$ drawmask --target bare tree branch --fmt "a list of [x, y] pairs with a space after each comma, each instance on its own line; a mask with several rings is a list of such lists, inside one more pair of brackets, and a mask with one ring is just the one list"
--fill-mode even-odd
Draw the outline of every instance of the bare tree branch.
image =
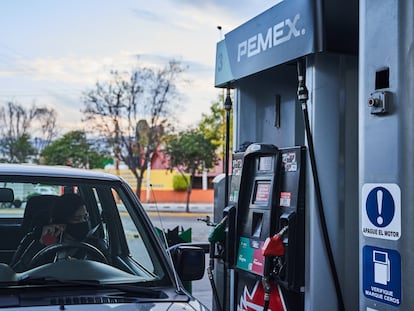
[[136, 193], [139, 197], [143, 176], [154, 152], [160, 144], [166, 128], [170, 124], [165, 120], [173, 114], [172, 106], [176, 104], [175, 100], [177, 93], [176, 85], [178, 77], [185, 70], [179, 62], [171, 61], [165, 68], [159, 69], [144, 67], [137, 67], [127, 74], [116, 71], [110, 71], [111, 80], [104, 83], [97, 82], [94, 89], [84, 93], [84, 109], [85, 119], [91, 127], [105, 137], [113, 149], [113, 154], [116, 159], [124, 162], [137, 179]]

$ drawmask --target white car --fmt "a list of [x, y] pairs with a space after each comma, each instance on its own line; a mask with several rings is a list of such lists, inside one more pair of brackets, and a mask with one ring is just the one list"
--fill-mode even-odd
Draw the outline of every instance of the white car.
[[37, 185], [33, 188], [33, 192], [37, 194], [43, 194], [41, 195], [47, 194], [54, 195], [58, 194], [58, 193], [55, 188], [55, 187], [46, 186], [42, 185]]
[[[0, 242], [0, 309], [15, 310], [166, 310], [194, 310], [203, 311], [208, 309], [184, 288], [182, 281], [200, 280], [204, 274], [205, 248], [192, 245], [179, 245], [169, 252], [153, 226], [137, 197], [125, 181], [114, 175], [70, 168], [14, 165], [5, 164], [0, 166], [0, 202], [14, 202], [14, 193], [20, 193], [26, 189], [29, 195], [33, 189], [33, 184], [39, 184], [50, 189], [60, 189], [64, 194], [74, 194], [82, 199], [83, 215], [75, 215], [83, 224], [87, 223], [89, 229], [83, 240], [63, 240], [61, 235], [54, 240], [49, 237], [40, 250], [29, 256], [27, 250], [31, 244], [46, 240], [45, 228], [58, 228], [65, 231], [65, 226], [52, 223], [50, 215], [58, 208], [62, 208], [60, 195], [48, 193], [30, 196], [24, 208], [16, 209], [0, 209], [0, 233], [4, 238]], [[99, 247], [89, 242], [91, 238], [100, 242]]]

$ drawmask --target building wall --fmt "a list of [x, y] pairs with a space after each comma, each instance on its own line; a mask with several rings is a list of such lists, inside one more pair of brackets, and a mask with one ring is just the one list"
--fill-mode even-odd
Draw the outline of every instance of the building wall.
[[[142, 184], [141, 193], [140, 197], [142, 202], [156, 202], [181, 203], [186, 202], [186, 191], [175, 191], [173, 188], [173, 177], [178, 174], [165, 169], [153, 169], [150, 173], [150, 180], [147, 184], [148, 171], [144, 172], [144, 178]], [[207, 190], [197, 189], [193, 189], [190, 198], [190, 203], [213, 203], [214, 197], [214, 189], [205, 189]], [[112, 174], [121, 176], [131, 187], [136, 192], [136, 179], [130, 171], [129, 169], [121, 169], [117, 172], [116, 170], [100, 170]], [[149, 183], [153, 187], [146, 187]]]

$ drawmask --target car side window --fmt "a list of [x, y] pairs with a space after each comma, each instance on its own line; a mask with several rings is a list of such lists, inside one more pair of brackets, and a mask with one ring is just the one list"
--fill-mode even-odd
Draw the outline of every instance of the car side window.
[[154, 272], [155, 268], [151, 259], [151, 257], [148, 251], [149, 248], [144, 244], [144, 240], [141, 232], [139, 232], [128, 212], [128, 209], [126, 205], [129, 202], [125, 202], [122, 198], [123, 197], [118, 195], [114, 189], [117, 199], [117, 205], [125, 235], [131, 256], [141, 265], [149, 271]]

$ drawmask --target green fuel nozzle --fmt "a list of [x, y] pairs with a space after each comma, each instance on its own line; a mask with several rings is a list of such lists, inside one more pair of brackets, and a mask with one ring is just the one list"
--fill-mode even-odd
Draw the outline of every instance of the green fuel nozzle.
[[208, 241], [211, 243], [223, 242], [225, 239], [225, 230], [226, 228], [225, 224], [227, 220], [228, 217], [226, 216], [212, 229], [208, 238]]

